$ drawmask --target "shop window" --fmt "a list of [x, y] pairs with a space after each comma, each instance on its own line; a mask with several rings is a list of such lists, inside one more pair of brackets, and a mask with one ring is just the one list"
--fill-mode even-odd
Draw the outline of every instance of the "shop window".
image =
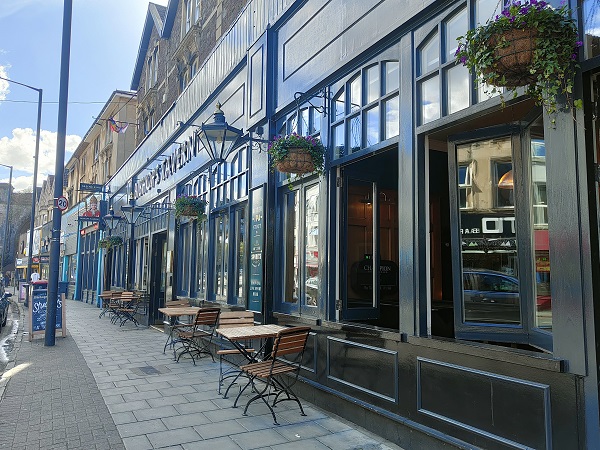
[[583, 13], [584, 45], [584, 55], [587, 59], [600, 56], [600, 9], [597, 0], [584, 0], [582, 9]]
[[473, 208], [473, 200], [472, 177], [472, 164], [459, 164], [458, 173], [459, 197], [459, 205], [461, 209]]
[[281, 200], [283, 217], [282, 237], [283, 251], [281, 268], [283, 277], [283, 299], [281, 308], [287, 312], [309, 313], [310, 309], [318, 307], [321, 289], [319, 273], [319, 184], [314, 183], [309, 185], [301, 185], [291, 191], [282, 189], [282, 196]]
[[[514, 195], [513, 172], [513, 166], [511, 161], [505, 161], [503, 162], [497, 161], [492, 162], [494, 174], [494, 179], [492, 186], [494, 193], [494, 207], [499, 208], [510, 208], [514, 207]], [[504, 146], [505, 151], [510, 151], [510, 147]]]
[[350, 79], [339, 88], [332, 100], [331, 130], [333, 158], [337, 159], [345, 157], [377, 144], [384, 140], [399, 136], [399, 65], [398, 61], [383, 61], [375, 64], [371, 64], [350, 77]]
[[216, 301], [227, 303], [227, 298], [229, 277], [229, 217], [228, 212], [215, 217], [214, 239], [215, 251], [213, 287]]
[[193, 280], [192, 273], [194, 273], [194, 268], [195, 262], [193, 258], [192, 249], [196, 246], [195, 237], [192, 233], [193, 227], [193, 222], [187, 222], [179, 225], [178, 237], [179, 241], [177, 249], [178, 250], [177, 261], [177, 281], [178, 287], [177, 291], [178, 295], [189, 297], [193, 295], [195, 288], [191, 283], [195, 283]]
[[462, 6], [445, 17], [422, 41], [417, 47], [416, 56], [416, 72], [419, 116], [418, 120], [421, 125], [468, 108], [471, 104], [489, 99], [500, 92], [491, 93], [491, 87], [474, 81], [467, 68], [461, 64], [456, 64], [455, 54], [458, 46], [457, 38], [464, 35], [468, 29], [470, 23], [481, 24], [500, 12], [503, 6], [496, 0], [475, 0], [470, 3], [471, 7]]
[[[451, 215], [456, 214], [457, 237], [461, 252], [453, 267], [458, 274], [453, 280], [460, 288], [449, 294], [443, 283], [438, 286], [441, 290], [432, 309], [432, 321], [454, 320], [453, 331], [448, 331], [447, 337], [525, 344], [552, 350], [552, 312], [550, 244], [548, 230], [548, 207], [546, 199], [546, 154], [542, 117], [518, 133], [507, 131], [506, 135], [456, 145], [455, 163], [451, 164], [451, 170], [455, 171], [457, 183], [454, 187], [458, 203], [451, 210]], [[432, 280], [437, 277], [436, 267], [447, 267], [444, 258], [451, 258], [450, 253], [444, 253], [444, 248], [436, 250], [447, 238], [443, 237], [444, 226], [440, 228], [432, 227]], [[454, 312], [445, 317], [443, 299], [454, 296]], [[439, 190], [434, 179], [431, 193]], [[515, 173], [515, 161], [519, 161], [520, 169]], [[522, 179], [516, 179], [517, 173]]]
[[242, 147], [235, 154], [231, 156], [229, 161], [223, 162], [214, 166], [212, 174], [213, 187], [212, 204], [212, 208], [218, 208], [247, 197], [248, 193], [248, 171], [249, 165], [248, 160], [250, 153], [247, 147]]

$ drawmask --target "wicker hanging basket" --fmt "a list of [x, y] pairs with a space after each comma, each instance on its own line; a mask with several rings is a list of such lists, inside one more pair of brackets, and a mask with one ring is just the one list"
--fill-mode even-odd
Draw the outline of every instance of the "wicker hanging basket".
[[494, 68], [490, 68], [487, 73], [494, 72], [500, 75], [501, 79], [504, 75], [505, 83], [500, 79], [496, 85], [511, 88], [521, 86], [525, 86], [536, 82], [537, 78], [537, 73], [531, 73], [530, 71], [534, 53], [536, 46], [536, 39], [539, 32], [534, 28], [527, 28], [525, 29], [513, 29], [505, 31], [501, 35], [492, 37], [488, 41], [488, 46], [493, 47], [497, 62]]
[[311, 155], [307, 149], [303, 148], [290, 148], [286, 157], [277, 163], [275, 164], [278, 171], [285, 173], [301, 174], [313, 172], [316, 169]]
[[196, 217], [199, 215], [198, 208], [194, 206], [187, 206], [185, 207], [184, 207], [180, 215], [180, 216], [187, 217]]

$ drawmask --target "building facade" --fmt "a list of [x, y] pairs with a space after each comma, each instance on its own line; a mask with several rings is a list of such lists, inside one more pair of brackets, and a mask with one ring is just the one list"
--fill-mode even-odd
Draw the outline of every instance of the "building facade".
[[113, 92], [65, 166], [64, 192], [70, 207], [64, 214], [61, 235], [61, 280], [69, 282], [67, 297], [95, 304], [97, 294], [102, 285], [98, 247], [98, 242], [102, 236], [103, 229], [101, 219], [107, 212], [105, 185], [134, 149], [137, 125], [136, 118], [137, 97], [135, 92], [118, 90]]
[[[194, 303], [253, 310], [261, 321], [313, 327], [301, 373], [304, 397], [407, 447], [436, 448], [595, 448], [600, 441], [597, 337], [599, 262], [597, 161], [600, 138], [598, 103], [600, 65], [598, 4], [595, 0], [572, 2], [583, 43], [574, 94], [585, 102], [582, 110], [561, 109], [551, 118], [524, 95], [502, 104], [500, 98], [487, 96], [464, 67], [455, 64], [456, 38], [496, 14], [497, 0], [437, 1], [252, 0], [242, 7], [194, 72], [192, 53], [203, 47], [203, 2], [170, 1], [165, 10], [150, 5], [131, 88], [139, 88], [139, 118], [152, 117], [134, 152], [107, 183], [109, 204], [122, 219], [112, 231], [124, 240], [104, 258], [105, 285], [147, 291], [146, 323], [162, 322], [157, 309], [168, 299], [188, 298]], [[328, 150], [325, 176], [302, 176], [290, 185], [284, 175], [270, 171], [268, 153], [255, 139], [263, 129], [265, 137], [296, 132], [321, 138]], [[245, 131], [245, 145], [237, 146], [224, 162], [210, 158], [201, 142], [201, 125], [211, 123], [217, 102], [230, 125]], [[173, 204], [180, 195], [193, 195], [207, 200], [207, 221], [174, 218]], [[176, 72], [183, 81], [173, 102], [169, 78]], [[169, 103], [159, 110], [155, 98]]]

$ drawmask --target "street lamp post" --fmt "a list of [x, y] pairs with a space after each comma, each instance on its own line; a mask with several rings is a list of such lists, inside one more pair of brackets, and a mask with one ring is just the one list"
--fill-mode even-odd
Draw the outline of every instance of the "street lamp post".
[[0, 263], [0, 269], [3, 273], [5, 253], [6, 253], [6, 247], [7, 241], [9, 237], [10, 227], [9, 228], [10, 223], [9, 219], [10, 209], [10, 205], [12, 186], [12, 182], [13, 166], [2, 164], [0, 166], [6, 167], [10, 169], [9, 183], [8, 187], [7, 200], [6, 212], [5, 227], [5, 231], [2, 251]]
[[29, 281], [31, 277], [32, 269], [32, 263], [33, 237], [35, 222], [35, 207], [37, 198], [37, 180], [40, 138], [41, 127], [42, 107], [43, 90], [35, 87], [12, 80], [0, 77], [0, 79], [31, 89], [38, 92], [38, 101], [37, 124], [35, 149], [34, 164], [32, 198], [31, 208], [30, 229], [28, 248], [28, 263], [26, 276], [26, 280]]

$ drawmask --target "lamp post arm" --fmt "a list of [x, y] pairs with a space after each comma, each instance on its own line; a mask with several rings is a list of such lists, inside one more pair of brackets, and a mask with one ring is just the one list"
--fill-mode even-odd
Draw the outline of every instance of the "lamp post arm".
[[11, 79], [3, 78], [5, 77], [0, 77], [0, 80], [2, 80], [10, 82], [30, 89], [35, 90], [41, 93], [42, 89], [38, 88], [22, 83], [16, 81]]
[[33, 242], [33, 237], [35, 222], [35, 208], [37, 200], [37, 180], [39, 156], [40, 137], [42, 112], [42, 101], [43, 93], [42, 89], [37, 90], [38, 92], [38, 105], [37, 122], [36, 139], [34, 159], [33, 187], [32, 192], [31, 214], [30, 223], [30, 230], [28, 246], [28, 262], [26, 278], [26, 282], [29, 282], [32, 274]]

